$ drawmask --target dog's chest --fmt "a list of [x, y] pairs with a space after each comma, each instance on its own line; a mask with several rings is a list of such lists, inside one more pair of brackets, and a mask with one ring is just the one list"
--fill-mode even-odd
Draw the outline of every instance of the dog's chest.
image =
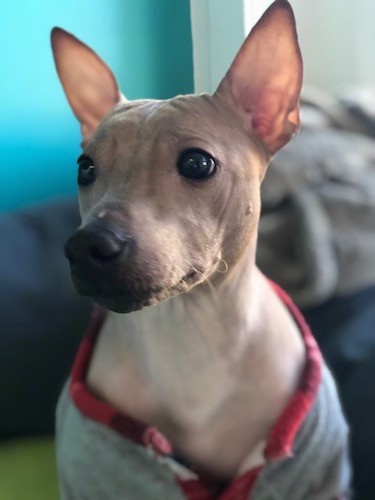
[[[181, 455], [197, 465], [214, 473], [223, 467], [222, 473], [230, 476], [237, 472], [244, 458], [251, 463], [250, 451], [264, 439], [272, 417], [264, 418], [263, 412], [252, 412], [250, 384], [241, 384], [214, 355], [207, 353], [189, 359], [189, 350], [180, 345], [174, 353], [170, 345], [160, 349], [156, 342], [150, 347], [150, 338], [147, 342], [149, 347], [147, 365], [142, 371], [135, 363], [134, 346], [129, 346], [129, 357], [121, 357], [121, 362], [117, 365], [116, 353], [118, 348], [106, 334], [105, 326], [104, 331], [99, 334], [87, 374], [86, 382], [91, 391], [98, 397], [132, 418], [150, 425], [156, 425], [169, 438]], [[228, 452], [223, 463], [224, 456], [218, 452], [224, 442], [226, 446]], [[120, 351], [127, 352], [123, 345]]]
[[228, 349], [224, 346], [220, 346], [220, 322], [197, 318], [193, 320], [187, 316], [181, 300], [174, 298], [172, 306], [170, 301], [134, 314], [108, 317], [104, 323], [95, 344], [87, 374], [87, 383], [101, 398], [113, 404], [124, 412], [144, 421], [160, 420], [164, 415], [170, 422], [177, 421], [181, 427], [199, 427], [204, 425], [236, 390], [240, 392], [244, 377], [240, 369], [235, 373], [229, 365]]

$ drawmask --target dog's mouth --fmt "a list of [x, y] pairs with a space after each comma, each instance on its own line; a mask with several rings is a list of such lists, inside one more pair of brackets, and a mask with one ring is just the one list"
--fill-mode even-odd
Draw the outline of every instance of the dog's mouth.
[[191, 270], [184, 276], [177, 283], [171, 286], [157, 287], [132, 288], [128, 286], [121, 287], [117, 286], [113, 291], [109, 288], [105, 290], [101, 289], [97, 284], [89, 283], [78, 274], [72, 272], [72, 276], [74, 284], [79, 294], [91, 297], [94, 301], [112, 311], [119, 313], [127, 313], [143, 309], [145, 307], [159, 303], [167, 300], [182, 293], [188, 292], [195, 286], [204, 280], [204, 273], [197, 270]]
[[185, 288], [197, 284], [195, 283], [199, 280], [199, 276], [203, 276], [203, 274], [196, 270], [192, 270], [181, 279], [172, 289], [181, 290], [181, 292], [186, 291]]

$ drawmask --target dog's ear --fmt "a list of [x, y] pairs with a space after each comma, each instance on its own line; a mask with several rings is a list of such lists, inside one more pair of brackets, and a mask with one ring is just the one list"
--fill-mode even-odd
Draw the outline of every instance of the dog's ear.
[[228, 72], [214, 93], [236, 107], [244, 119], [246, 127], [254, 132], [262, 141], [270, 153], [274, 153], [290, 140], [299, 128], [299, 98], [302, 82], [302, 61], [298, 43], [293, 12], [287, 0], [276, 0], [269, 8], [251, 31], [234, 60]]
[[65, 93], [72, 109], [80, 123], [84, 143], [87, 141], [102, 120], [117, 103], [126, 100], [119, 90], [116, 80], [111, 71], [107, 66], [91, 49], [65, 30], [55, 27], [51, 33], [51, 42], [56, 68]]

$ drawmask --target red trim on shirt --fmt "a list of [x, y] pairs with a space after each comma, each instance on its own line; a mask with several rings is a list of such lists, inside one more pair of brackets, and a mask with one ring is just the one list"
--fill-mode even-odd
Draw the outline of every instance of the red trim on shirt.
[[115, 408], [109, 404], [96, 398], [86, 385], [85, 380], [88, 367], [97, 336], [99, 332], [105, 317], [105, 311], [97, 308], [94, 312], [91, 324], [86, 332], [85, 336], [79, 347], [71, 372], [70, 395], [75, 404], [82, 414], [91, 419], [101, 423], [114, 429], [128, 438], [140, 444], [145, 445], [144, 437], [147, 426], [143, 423], [132, 418], [122, 414]]
[[279, 459], [288, 456], [292, 456], [292, 448], [296, 435], [314, 402], [318, 387], [321, 381], [322, 361], [322, 356], [310, 329], [304, 319], [301, 313], [290, 297], [276, 284], [271, 282], [273, 289], [287, 308], [293, 317], [301, 333], [305, 345], [306, 353], [306, 362], [303, 376], [299, 388], [271, 430], [267, 440], [265, 451], [265, 455], [267, 459], [272, 460]]
[[[105, 311], [97, 310], [90, 326], [80, 346], [71, 372], [70, 395], [77, 408], [87, 417], [112, 428], [127, 438], [141, 445], [151, 447], [157, 454], [168, 455], [172, 453], [173, 449], [168, 439], [156, 429], [123, 414], [109, 404], [97, 399], [86, 386], [85, 379], [95, 342], [105, 316]], [[305, 344], [306, 352], [306, 365], [299, 388], [269, 433], [265, 449], [265, 458], [270, 461], [292, 456], [292, 449], [295, 438], [314, 402], [321, 379], [322, 359], [319, 349], [302, 315], [290, 298], [279, 286], [271, 282], [272, 287], [293, 317], [300, 331]], [[223, 500], [243, 499], [247, 498], [262, 468], [261, 466], [250, 470], [237, 477], [221, 491], [202, 480], [175, 478], [189, 500], [210, 500], [214, 499]]]
[[215, 499], [220, 500], [247, 500], [254, 484], [263, 467], [259, 466], [237, 477], [228, 485], [224, 489], [213, 485], [210, 488], [210, 485], [198, 480], [185, 480], [177, 478], [179, 484], [185, 495], [188, 500], [211, 500]]

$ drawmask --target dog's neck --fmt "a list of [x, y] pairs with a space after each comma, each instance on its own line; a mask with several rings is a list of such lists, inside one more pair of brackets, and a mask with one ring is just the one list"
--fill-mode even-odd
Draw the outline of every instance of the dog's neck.
[[[211, 472], [220, 476], [233, 473], [247, 454], [264, 439], [297, 387], [304, 364], [304, 347], [294, 323], [266, 280], [254, 265], [253, 256], [245, 255], [240, 262], [226, 273], [186, 294], [182, 294], [166, 302], [126, 315], [109, 313], [99, 338], [88, 375], [88, 383], [99, 395], [117, 406], [121, 411], [159, 427], [185, 455], [205, 467], [206, 463], [212, 466]], [[223, 441], [227, 442], [229, 435], [234, 449], [225, 453], [225, 463], [213, 464]]]

